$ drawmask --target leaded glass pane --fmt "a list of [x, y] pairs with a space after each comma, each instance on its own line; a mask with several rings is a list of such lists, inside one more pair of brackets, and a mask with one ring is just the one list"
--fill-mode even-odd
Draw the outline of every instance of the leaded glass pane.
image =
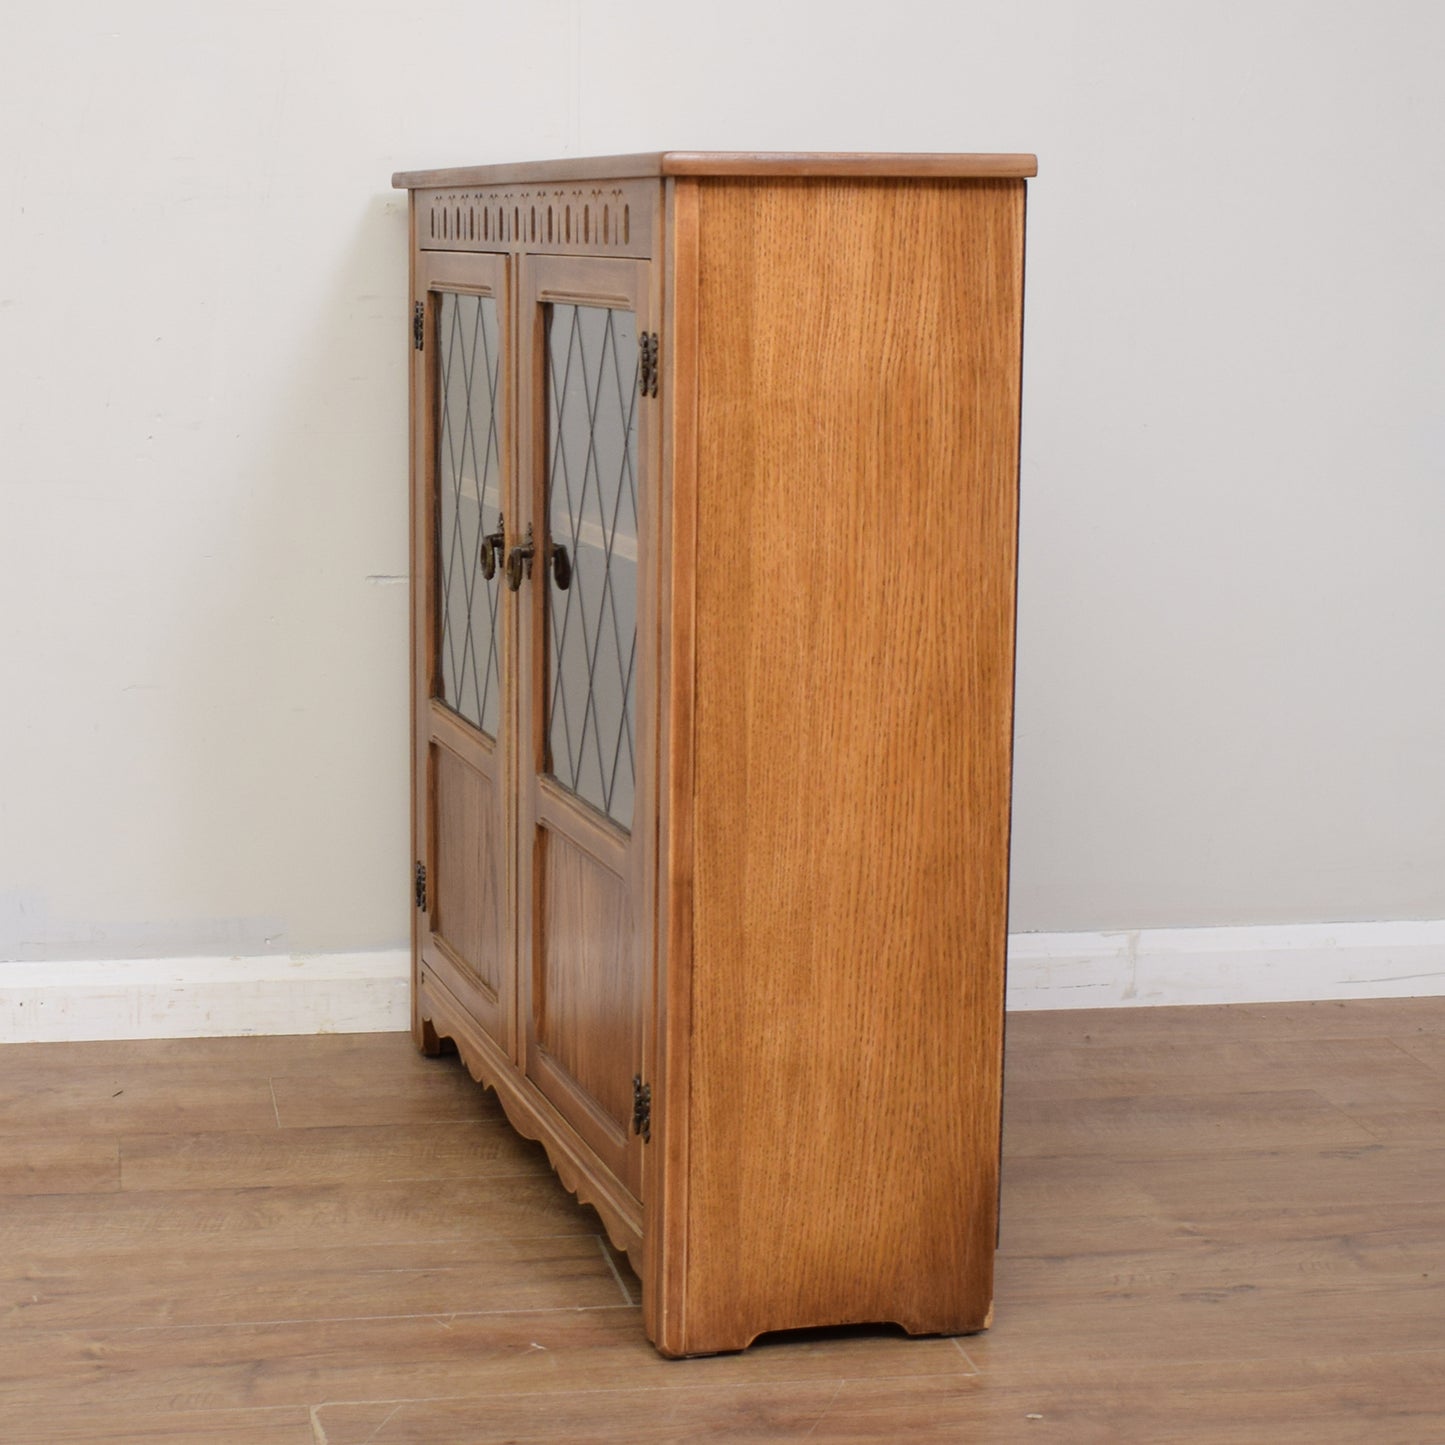
[[573, 567], [568, 588], [556, 586], [556, 568], [548, 569], [549, 657], [548, 720], [549, 766], [555, 778], [625, 828], [632, 824], [635, 783], [634, 732], [636, 681], [638, 555], [635, 406], [638, 393], [638, 345], [635, 316], [627, 311], [594, 306], [553, 304], [546, 316], [548, 400], [547, 463], [548, 507], [552, 545], [566, 547]]
[[501, 571], [490, 582], [481, 571], [481, 540], [497, 529], [501, 505], [499, 389], [500, 347], [497, 306], [493, 298], [442, 292], [439, 315], [439, 412], [437, 446], [438, 544], [441, 603], [439, 638], [442, 701], [493, 738], [497, 735], [500, 715], [499, 638]]

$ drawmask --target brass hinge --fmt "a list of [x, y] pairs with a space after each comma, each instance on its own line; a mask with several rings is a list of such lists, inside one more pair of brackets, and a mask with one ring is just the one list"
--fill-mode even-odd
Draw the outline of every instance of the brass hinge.
[[427, 907], [427, 869], [423, 862], [418, 861], [415, 865], [415, 874], [414, 879], [416, 907], [425, 913]]
[[424, 350], [426, 309], [424, 301], [417, 301], [414, 306], [413, 323], [413, 339], [414, 349], [420, 351]]
[[651, 1086], [643, 1082], [640, 1074], [633, 1077], [633, 1097], [634, 1103], [632, 1123], [632, 1130], [646, 1143], [650, 1141]]
[[639, 365], [639, 391], [641, 396], [654, 398], [658, 395], [659, 373], [659, 343], [657, 333], [642, 332], [639, 337], [640, 354]]

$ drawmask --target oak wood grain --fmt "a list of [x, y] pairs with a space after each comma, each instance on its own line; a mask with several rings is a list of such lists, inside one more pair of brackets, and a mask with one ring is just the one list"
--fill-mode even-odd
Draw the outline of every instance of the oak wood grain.
[[[639, 1157], [629, 1146], [633, 1074], [641, 1065], [642, 981], [634, 939], [633, 901], [624, 880], [602, 866], [560, 832], [539, 829], [539, 914], [542, 920], [539, 960], [532, 992], [534, 1043], [528, 1071], [549, 1096], [559, 1091], [579, 1093], [569, 1110], [605, 1162], [639, 1192]], [[590, 1103], [600, 1116], [593, 1130]]]
[[645, 1159], [649, 1222], [642, 1265], [644, 1322], [652, 1340], [680, 1341], [685, 1335], [692, 997], [694, 834], [693, 830], [696, 643], [697, 397], [698, 185], [673, 180], [666, 186], [664, 219], [671, 242], [665, 253], [661, 387], [669, 417], [661, 439], [664, 485], [659, 488], [658, 766], [657, 861], [653, 986], [648, 1022], [656, 1138]]
[[762, 1330], [855, 1320], [895, 1320], [916, 1331], [976, 1331], [987, 1321], [995, 1228], [1010, 765], [1023, 183], [712, 181], [699, 190], [695, 851], [686, 1350], [740, 1348]]

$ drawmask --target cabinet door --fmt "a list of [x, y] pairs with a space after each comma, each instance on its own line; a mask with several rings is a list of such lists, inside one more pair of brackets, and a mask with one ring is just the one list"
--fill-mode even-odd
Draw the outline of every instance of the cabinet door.
[[515, 994], [507, 900], [509, 841], [508, 773], [514, 715], [508, 689], [510, 605], [504, 584], [503, 514], [511, 510], [512, 468], [508, 419], [510, 331], [506, 257], [489, 255], [422, 255], [417, 289], [425, 298], [420, 421], [415, 442], [418, 447], [415, 554], [415, 802], [419, 855], [427, 868], [418, 953], [488, 1034], [509, 1052], [514, 1034]]
[[654, 790], [654, 594], [650, 537], [657, 437], [655, 387], [642, 385], [652, 305], [647, 262], [548, 256], [525, 258], [519, 311], [521, 346], [531, 348], [522, 407], [522, 525], [532, 529], [532, 573], [523, 587], [520, 706], [519, 921], [525, 1065], [528, 1076], [634, 1196], [641, 1198], [641, 1141], [634, 1126], [637, 1080], [641, 1079], [650, 988]]

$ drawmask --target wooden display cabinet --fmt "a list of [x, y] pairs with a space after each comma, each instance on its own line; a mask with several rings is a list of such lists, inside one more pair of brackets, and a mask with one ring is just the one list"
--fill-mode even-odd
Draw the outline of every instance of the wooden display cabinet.
[[398, 174], [411, 196], [413, 333], [414, 1034], [428, 1053], [450, 1042], [524, 1135], [542, 1141], [564, 1185], [594, 1209], [641, 1277], [647, 1335], [669, 1356], [741, 1349], [765, 1330], [888, 1320], [916, 1333], [975, 1332], [989, 1323], [997, 1220], [1010, 782], [1024, 207], [1032, 156], [664, 154]]

